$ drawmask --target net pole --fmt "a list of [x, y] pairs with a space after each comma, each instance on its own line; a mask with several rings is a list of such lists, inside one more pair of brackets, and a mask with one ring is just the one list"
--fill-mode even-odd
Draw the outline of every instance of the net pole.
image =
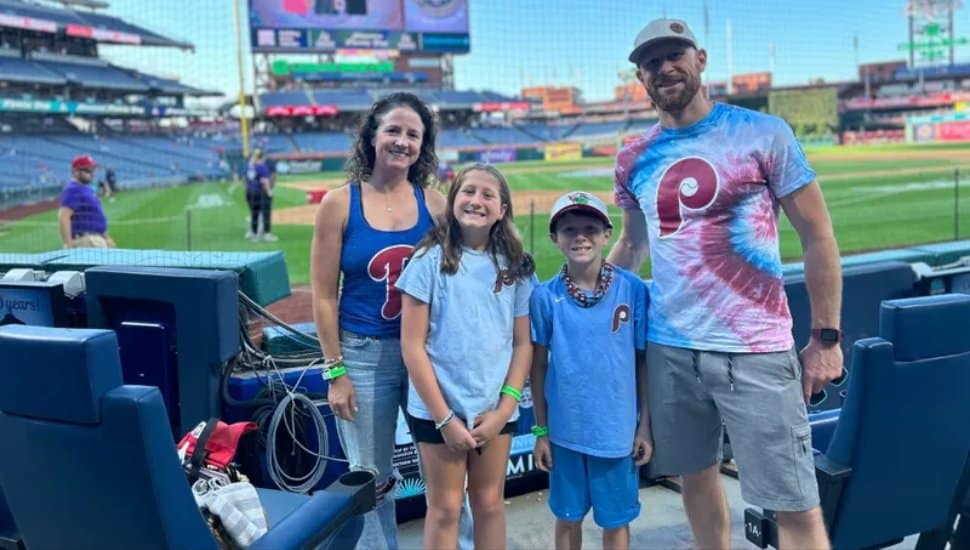
[[531, 198], [530, 203], [529, 226], [529, 252], [534, 256], [535, 252], [534, 241], [534, 234], [535, 230], [534, 226], [535, 216], [535, 200]]

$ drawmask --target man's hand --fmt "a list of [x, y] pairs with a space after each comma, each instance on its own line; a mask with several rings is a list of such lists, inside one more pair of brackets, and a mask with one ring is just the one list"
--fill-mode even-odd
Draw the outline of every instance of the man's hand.
[[820, 393], [828, 383], [842, 375], [843, 367], [843, 354], [840, 346], [836, 344], [823, 344], [812, 338], [806, 347], [801, 350], [799, 356], [802, 367], [802, 383], [805, 403], [808, 404], [812, 394]]
[[550, 472], [553, 466], [551, 452], [551, 446], [548, 437], [537, 437], [535, 440], [534, 451], [533, 451], [536, 467], [543, 471]]

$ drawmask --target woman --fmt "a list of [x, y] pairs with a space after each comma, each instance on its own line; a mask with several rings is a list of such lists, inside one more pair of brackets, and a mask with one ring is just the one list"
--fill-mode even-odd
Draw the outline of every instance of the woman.
[[[414, 246], [445, 212], [445, 199], [439, 192], [428, 188], [437, 170], [435, 119], [426, 105], [411, 93], [395, 93], [376, 101], [361, 124], [346, 169], [350, 183], [325, 195], [317, 214], [311, 253], [311, 271], [315, 323], [326, 360], [325, 377], [329, 379], [328, 401], [337, 419], [338, 432], [351, 469], [375, 472], [378, 502], [375, 511], [366, 515], [359, 548], [397, 548], [392, 466], [396, 420], [407, 395], [407, 375], [400, 351], [401, 295], [394, 285]], [[342, 274], [342, 290], [337, 286]]]

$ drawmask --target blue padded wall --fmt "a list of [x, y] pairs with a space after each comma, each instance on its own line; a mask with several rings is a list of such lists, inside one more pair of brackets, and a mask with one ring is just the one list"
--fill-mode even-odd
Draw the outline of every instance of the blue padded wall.
[[[152, 302], [171, 305], [175, 315], [175, 339], [177, 343], [178, 385], [180, 404], [181, 433], [188, 432], [199, 422], [221, 414], [221, 402], [219, 394], [220, 366], [239, 352], [238, 278], [234, 272], [176, 268], [104, 266], [86, 270], [88, 322], [91, 327], [114, 328], [124, 320], [140, 320], [137, 309], [139, 302]], [[126, 302], [136, 309], [124, 311]]]

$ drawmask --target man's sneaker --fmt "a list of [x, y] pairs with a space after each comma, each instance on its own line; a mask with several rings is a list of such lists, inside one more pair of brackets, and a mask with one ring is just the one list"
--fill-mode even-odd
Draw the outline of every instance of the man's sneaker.
[[255, 235], [251, 230], [247, 230], [247, 231], [244, 236], [244, 238], [248, 240], [252, 240], [255, 236]]
[[266, 233], [262, 235], [261, 240], [264, 242], [276, 242], [279, 240], [278, 237], [271, 233]]

